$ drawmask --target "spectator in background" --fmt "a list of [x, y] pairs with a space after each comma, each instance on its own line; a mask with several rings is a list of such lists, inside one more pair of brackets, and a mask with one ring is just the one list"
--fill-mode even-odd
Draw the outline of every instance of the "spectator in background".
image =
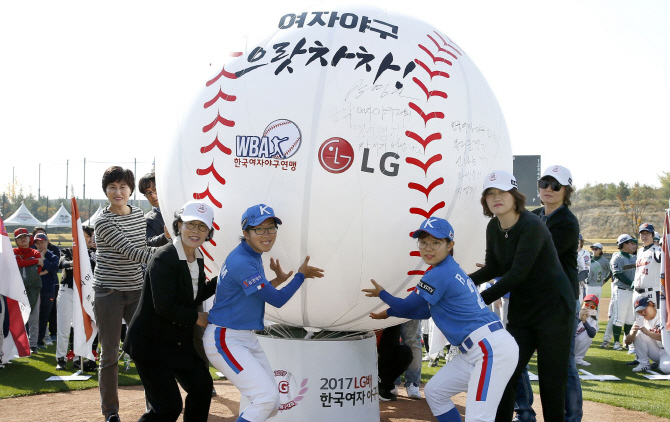
[[95, 231], [97, 250], [97, 262], [94, 273], [93, 285], [95, 292], [94, 310], [99, 332], [99, 341], [102, 347], [99, 375], [99, 386], [101, 401], [101, 410], [107, 422], [119, 422], [118, 373], [119, 344], [121, 336], [122, 320], [131, 321], [140, 299], [144, 272], [141, 264], [147, 264], [155, 249], [147, 246], [146, 237], [146, 222], [141, 209], [128, 205], [128, 201], [135, 187], [135, 179], [132, 171], [114, 165], [105, 171], [102, 178], [102, 188], [111, 204], [105, 208], [95, 224]]
[[43, 259], [42, 269], [39, 273], [41, 278], [42, 284], [40, 292], [39, 323], [37, 345], [39, 349], [46, 349], [45, 339], [48, 321], [51, 315], [51, 311], [54, 303], [55, 293], [55, 286], [58, 282], [57, 275], [60, 255], [54, 255], [51, 251], [47, 249], [48, 239], [46, 234], [42, 233], [37, 233], [34, 237], [34, 244]]
[[38, 353], [37, 343], [39, 326], [39, 316], [40, 294], [42, 283], [39, 273], [44, 260], [40, 253], [35, 249], [31, 249], [32, 237], [26, 228], [20, 228], [15, 230], [14, 235], [17, 248], [13, 249], [21, 274], [31, 310], [30, 316], [26, 325], [32, 355]]
[[[44, 340], [46, 345], [49, 346], [53, 344], [51, 340], [55, 340], [55, 336], [57, 332], [57, 311], [56, 306], [52, 306], [52, 310], [48, 320], [49, 335], [45, 336]], [[48, 239], [47, 247], [56, 257], [60, 257], [60, 248], [52, 243]], [[36, 226], [32, 232], [33, 236], [39, 233], [42, 233], [48, 236], [46, 229], [40, 226]], [[54, 298], [56, 298], [58, 294], [58, 290], [59, 286], [57, 282], [55, 284], [55, 289]]]
[[155, 173], [151, 172], [142, 177], [139, 181], [138, 186], [139, 191], [143, 194], [152, 206], [152, 209], [145, 215], [146, 223], [146, 237], [148, 245], [156, 247], [163, 246], [169, 242], [165, 235], [165, 227], [163, 217], [159, 205], [155, 181]]
[[[419, 387], [421, 380], [421, 364], [422, 360], [421, 333], [421, 320], [410, 320], [400, 325], [400, 336], [403, 345], [410, 347], [412, 354], [412, 360], [404, 372], [406, 394], [408, 398], [417, 400], [421, 399], [421, 395]], [[394, 384], [400, 385], [402, 376], [398, 376]]]
[[[63, 271], [57, 300], [58, 316], [58, 326], [57, 345], [56, 350], [57, 370], [65, 370], [66, 366], [69, 340], [73, 316], [73, 260], [71, 248], [66, 248], [62, 250], [59, 266]], [[95, 271], [95, 252], [91, 247], [92, 239], [94, 232], [93, 228], [85, 226], [83, 230], [90, 261], [91, 271]], [[94, 361], [92, 365], [85, 363], [84, 370], [91, 370], [95, 365]]]
[[660, 246], [660, 242], [661, 236], [658, 232], [654, 232], [654, 236], [653, 239], [654, 243], [656, 246]]
[[646, 371], [651, 369], [650, 360], [657, 364], [662, 372], [666, 373], [670, 373], [670, 354], [663, 346], [661, 338], [661, 332], [664, 328], [661, 319], [654, 302], [646, 296], [641, 295], [636, 298], [634, 305], [636, 313], [643, 318], [643, 326], [638, 326], [636, 322], [632, 327], [630, 333], [625, 339], [626, 344], [634, 343], [639, 364], [632, 371], [639, 372]]

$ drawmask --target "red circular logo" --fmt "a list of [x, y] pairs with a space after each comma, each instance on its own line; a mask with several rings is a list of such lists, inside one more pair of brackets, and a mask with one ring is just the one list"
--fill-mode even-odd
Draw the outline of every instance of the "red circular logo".
[[341, 173], [347, 170], [352, 165], [354, 157], [354, 151], [349, 142], [342, 138], [334, 137], [325, 141], [321, 146], [318, 153], [319, 162], [325, 170], [331, 173]]
[[289, 382], [285, 380], [283, 380], [278, 383], [278, 390], [279, 392], [284, 394], [288, 394], [290, 389]]

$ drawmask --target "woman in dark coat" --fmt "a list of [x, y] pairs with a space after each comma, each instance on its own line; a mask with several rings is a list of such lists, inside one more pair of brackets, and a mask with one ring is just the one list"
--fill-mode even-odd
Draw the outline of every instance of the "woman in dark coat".
[[575, 304], [572, 287], [559, 261], [551, 234], [540, 218], [525, 209], [525, 198], [516, 188], [516, 178], [506, 171], [496, 171], [486, 176], [481, 201], [485, 215], [491, 217], [486, 232], [486, 259], [484, 267], [469, 276], [477, 285], [497, 277], [501, 277], [493, 286], [480, 294], [487, 305], [510, 291], [510, 302], [507, 329], [519, 345], [519, 359], [516, 369], [505, 390], [496, 414], [496, 421], [512, 421], [517, 380], [533, 355], [537, 351], [539, 381], [544, 420], [548, 422], [564, 422], [564, 404], [571, 340], [574, 333], [573, 323]]
[[148, 410], [138, 421], [176, 421], [183, 408], [177, 381], [187, 393], [184, 414], [184, 422], [206, 421], [209, 413], [213, 384], [207, 365], [198, 353], [194, 345], [194, 329], [198, 326], [206, 327], [208, 313], [197, 311], [202, 302], [214, 294], [216, 286], [216, 279], [209, 281], [205, 279], [203, 258], [198, 248], [213, 235], [213, 209], [204, 202], [190, 201], [176, 215], [173, 223], [174, 241], [160, 248], [149, 262], [138, 308], [130, 324], [123, 348], [133, 359], [144, 387]]

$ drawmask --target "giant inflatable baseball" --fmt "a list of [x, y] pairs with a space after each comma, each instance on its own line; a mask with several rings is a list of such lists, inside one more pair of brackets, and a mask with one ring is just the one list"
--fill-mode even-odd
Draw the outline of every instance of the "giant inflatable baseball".
[[512, 170], [512, 155], [505, 121], [492, 90], [465, 51], [440, 28], [407, 16], [361, 7], [340, 7], [306, 12], [287, 10], [272, 27], [258, 29], [238, 51], [225, 52], [229, 60], [201, 81], [201, 91], [180, 123], [177, 137], [155, 164], [166, 223], [182, 204], [194, 198], [208, 200], [215, 208], [216, 234], [203, 248], [208, 273], [216, 275], [229, 252], [238, 244], [241, 233], [240, 218], [246, 208], [262, 202], [271, 206], [283, 221], [273, 250], [264, 257], [268, 278], [273, 278], [268, 258], [278, 258], [285, 270], [296, 270], [306, 255], [311, 255], [311, 264], [325, 269], [325, 278], [309, 280], [281, 310], [267, 306], [266, 318], [273, 321], [339, 331], [363, 330], [396, 324], [394, 320], [372, 321], [367, 314], [386, 308], [378, 298], [366, 298], [360, 288], [370, 287], [372, 277], [392, 294], [405, 296], [426, 270], [411, 233], [428, 216], [447, 218], [455, 228], [455, 257], [467, 272], [484, 258], [486, 221], [479, 203], [483, 175], [494, 169]]

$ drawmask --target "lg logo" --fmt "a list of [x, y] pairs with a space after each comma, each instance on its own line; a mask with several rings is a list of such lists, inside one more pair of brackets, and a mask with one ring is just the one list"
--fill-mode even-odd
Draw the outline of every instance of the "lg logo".
[[[350, 143], [342, 138], [334, 137], [325, 141], [321, 146], [318, 153], [319, 162], [326, 171], [337, 174], [342, 173], [349, 169], [353, 163], [354, 155], [354, 150]], [[395, 162], [388, 163], [391, 158], [395, 160], [399, 159], [399, 155], [392, 152], [386, 152], [381, 157], [379, 163], [379, 169], [385, 176], [398, 176], [399, 164]], [[374, 173], [375, 169], [368, 165], [369, 159], [369, 148], [364, 148], [361, 166], [361, 172]]]

